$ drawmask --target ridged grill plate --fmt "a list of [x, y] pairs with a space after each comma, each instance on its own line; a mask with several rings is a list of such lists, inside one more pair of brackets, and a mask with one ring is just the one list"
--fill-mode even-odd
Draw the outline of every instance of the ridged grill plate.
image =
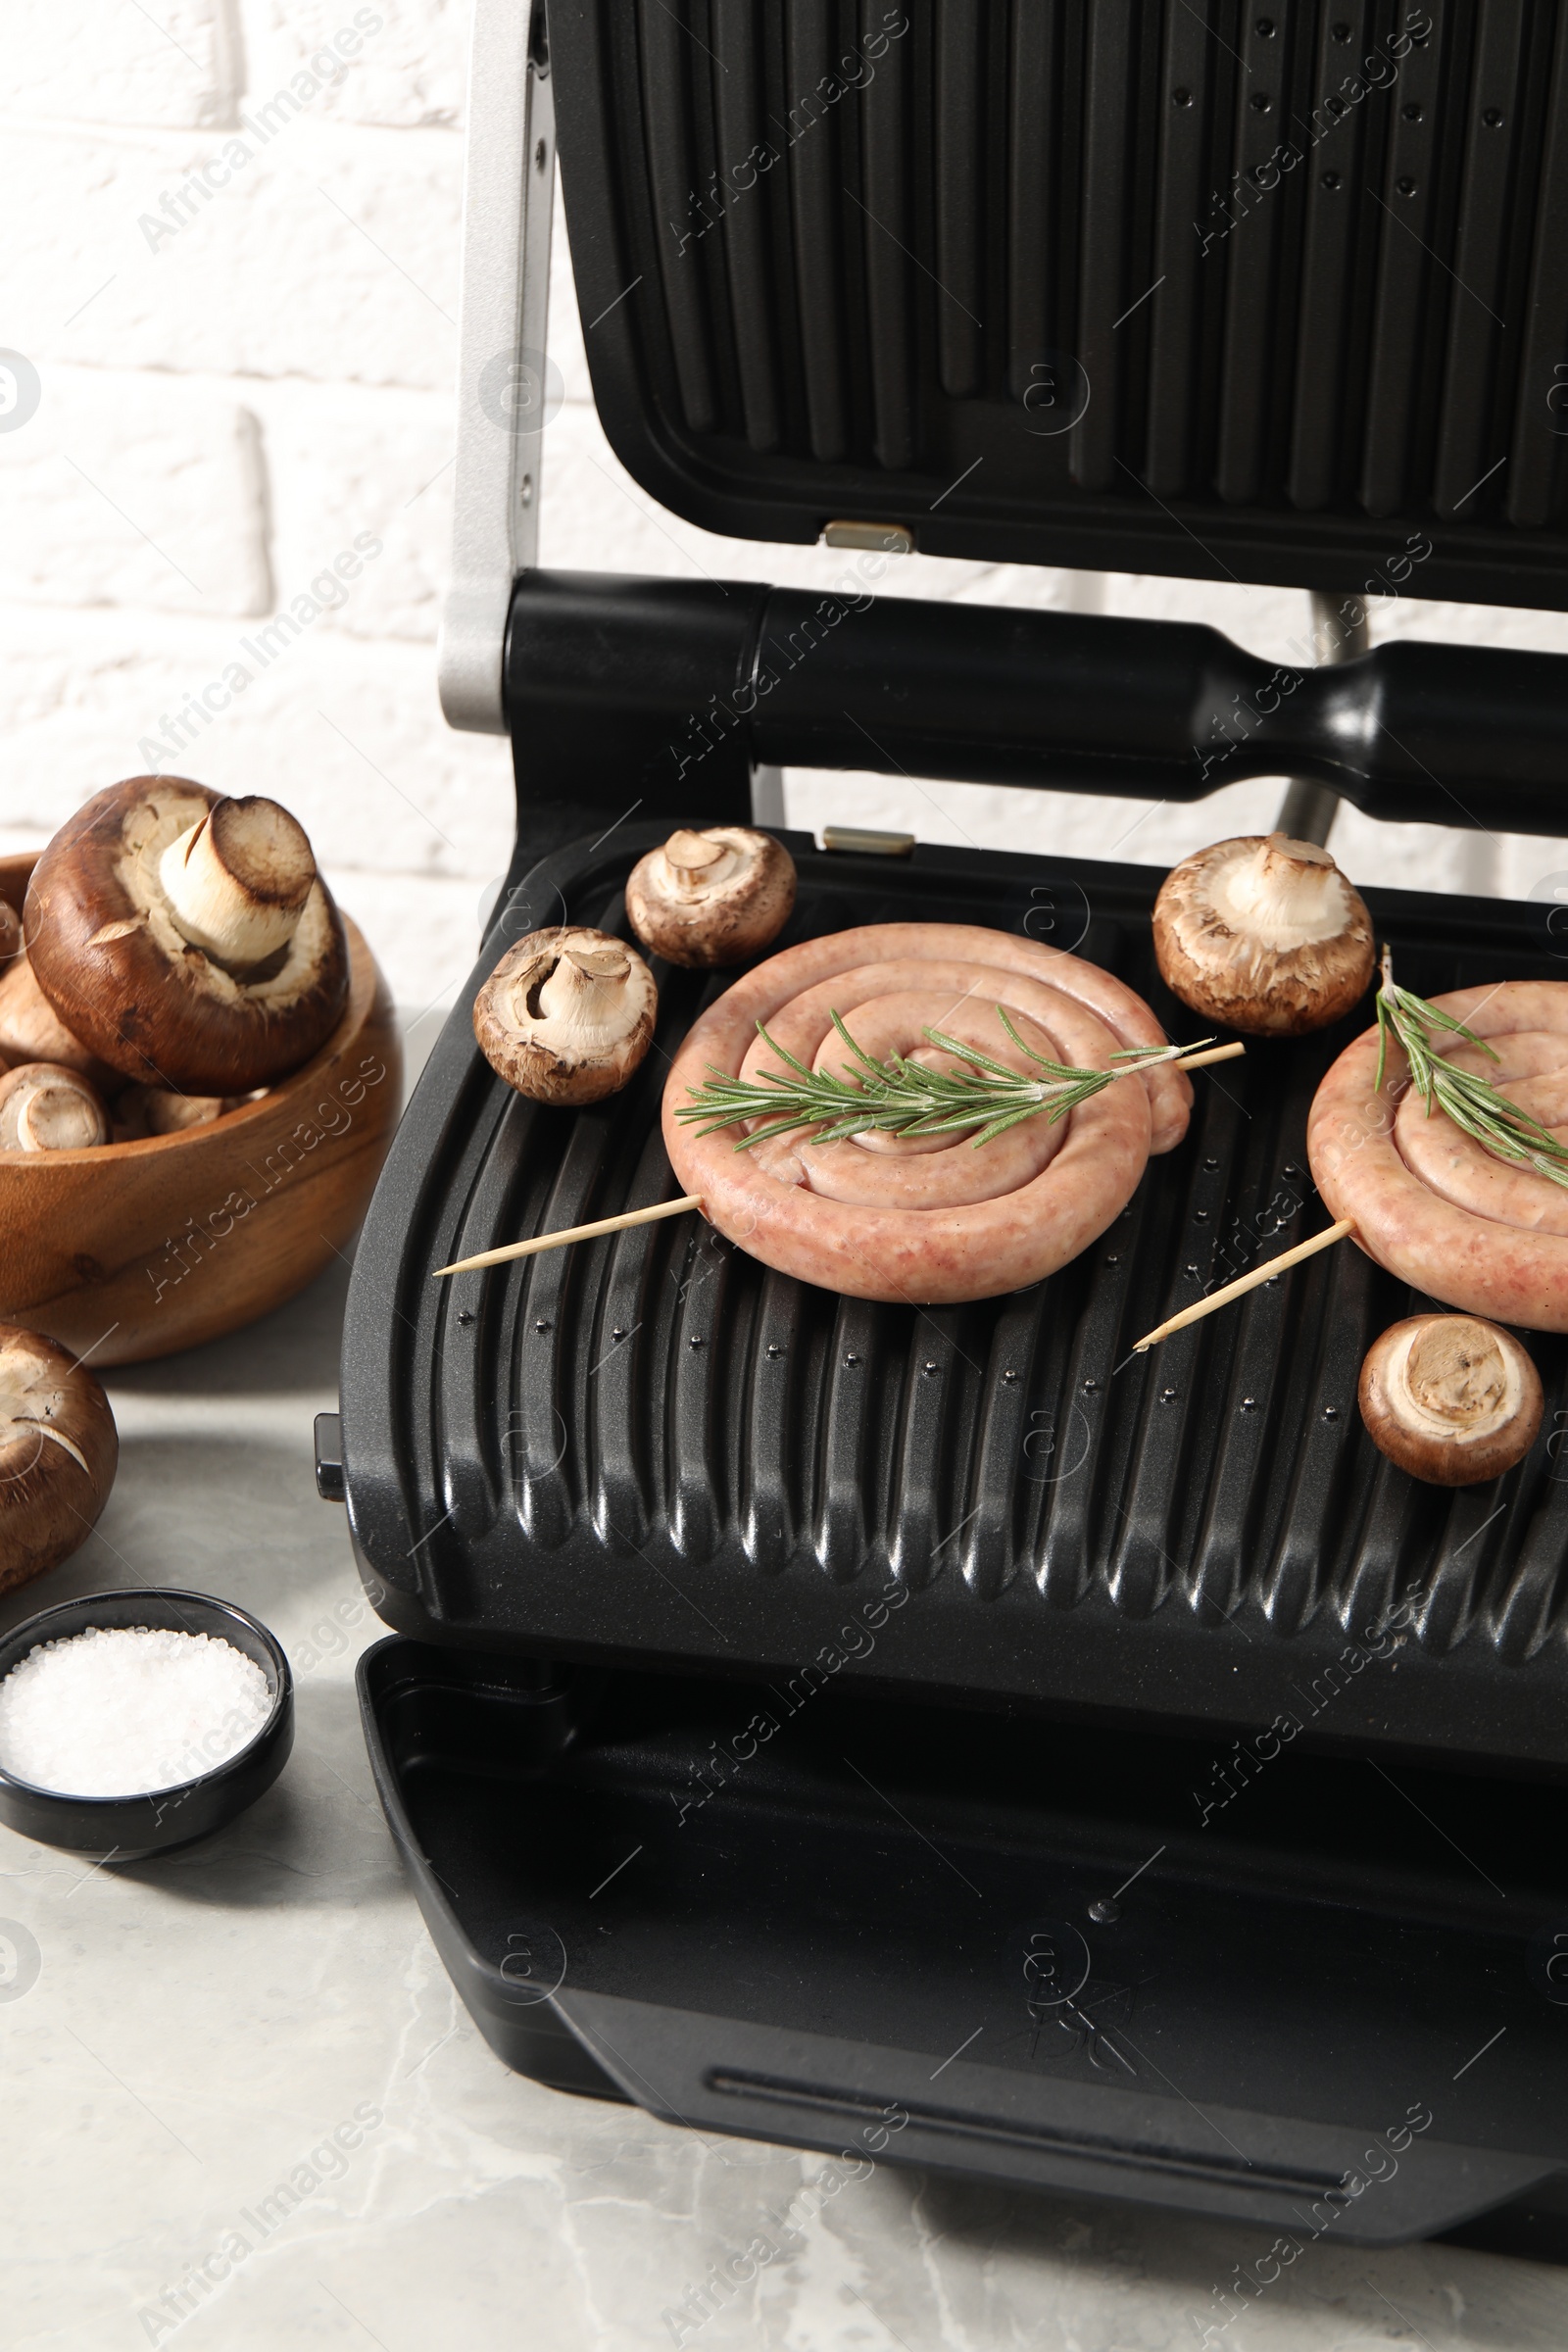
[[[691, 1215], [437, 1284], [432, 1268], [502, 1243], [674, 1197], [657, 1119], [668, 1054], [721, 981], [662, 968], [657, 1049], [624, 1094], [584, 1113], [551, 1111], [516, 1099], [489, 1072], [470, 1037], [471, 994], [511, 937], [564, 919], [620, 928], [630, 864], [667, 829], [624, 825], [600, 846], [561, 852], [515, 885], [395, 1141], [355, 1263], [343, 1363], [345, 1471], [357, 1552], [380, 1611], [397, 1629], [463, 1645], [831, 1679], [845, 1672], [996, 1703], [1250, 1727], [1287, 1717], [1315, 1740], [1568, 1765], [1568, 1460], [1562, 1457], [1564, 1343], [1531, 1335], [1547, 1396], [1543, 1434], [1528, 1460], [1495, 1484], [1450, 1493], [1420, 1486], [1383, 1460], [1362, 1430], [1354, 1396], [1364, 1348], [1388, 1325], [1425, 1303], [1345, 1245], [1131, 1361], [1131, 1343], [1167, 1313], [1326, 1222], [1305, 1168], [1304, 1122], [1319, 1075], [1362, 1020], [1295, 1045], [1259, 1046], [1201, 1079], [1187, 1142], [1150, 1166], [1129, 1209], [1077, 1262], [1029, 1291], [963, 1308], [925, 1311], [851, 1300], [769, 1273]], [[1076, 950], [1143, 991], [1175, 1037], [1200, 1033], [1153, 973], [1148, 919], [1158, 872], [924, 847], [906, 861], [826, 854], [791, 834], [802, 889], [785, 944], [858, 923], [916, 919], [986, 923]], [[1420, 991], [1568, 971], [1552, 956], [1544, 907], [1368, 892], [1405, 984]]]

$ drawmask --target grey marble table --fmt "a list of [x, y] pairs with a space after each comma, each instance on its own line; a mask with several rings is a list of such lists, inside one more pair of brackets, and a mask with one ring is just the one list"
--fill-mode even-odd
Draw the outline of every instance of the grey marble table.
[[[0, 2345], [19, 2348], [282, 2347], [621, 2352], [685, 2343], [855, 2352], [1038, 2346], [1056, 2352], [1150, 2352], [1198, 2343], [1217, 2287], [1265, 2251], [1265, 2233], [958, 2184], [883, 2165], [827, 2194], [826, 2159], [736, 2141], [710, 2141], [627, 2108], [561, 2095], [509, 2074], [459, 2005], [403, 1880], [369, 1782], [353, 1690], [354, 1658], [380, 1630], [361, 1596], [341, 1509], [315, 1496], [312, 1416], [332, 1406], [346, 1271], [339, 1269], [252, 1330], [182, 1357], [108, 1375], [122, 1438], [121, 1475], [99, 1529], [71, 1563], [0, 1607], [0, 1629], [48, 1602], [116, 1584], [172, 1581], [235, 1598], [274, 1627], [298, 1678], [298, 1744], [280, 1784], [229, 1831], [159, 1862], [96, 1868], [0, 1830], [4, 2195], [0, 2202]], [[1370, 2255], [1322, 2241], [1212, 2344], [1234, 2352], [1361, 2352], [1371, 2346], [1558, 2348], [1568, 2341], [1568, 2272], [1431, 2245]], [[701, 2326], [693, 2290], [760, 2235], [778, 2250]]]

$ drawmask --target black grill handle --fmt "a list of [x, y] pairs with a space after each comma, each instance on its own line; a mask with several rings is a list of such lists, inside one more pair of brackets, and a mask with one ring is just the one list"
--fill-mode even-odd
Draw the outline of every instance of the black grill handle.
[[[1568, 727], [1568, 656], [1401, 640], [1336, 666], [1278, 664], [1255, 659], [1208, 626], [874, 597], [848, 557], [843, 584], [831, 594], [599, 574], [526, 573], [516, 583], [506, 680], [524, 838], [543, 852], [552, 820], [580, 835], [595, 810], [714, 819], [746, 813], [752, 765], [843, 768], [1191, 802], [1247, 776], [1285, 774], [1321, 780], [1374, 818], [1558, 835], [1568, 831], [1563, 740]], [[1348, 627], [1362, 604], [1346, 599]]]

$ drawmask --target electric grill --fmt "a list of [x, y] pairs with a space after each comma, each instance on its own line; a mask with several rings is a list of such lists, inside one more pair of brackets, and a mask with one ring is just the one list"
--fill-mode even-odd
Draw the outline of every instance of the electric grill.
[[[950, 1311], [867, 1305], [767, 1272], [691, 1216], [435, 1284], [432, 1269], [492, 1246], [674, 1197], [657, 1121], [665, 1057], [724, 979], [662, 968], [658, 1049], [621, 1096], [575, 1114], [514, 1098], [472, 1044], [471, 995], [509, 942], [548, 922], [620, 926], [630, 865], [677, 822], [779, 819], [785, 763], [1193, 801], [1241, 775], [1288, 774], [1292, 826], [1321, 838], [1342, 796], [1374, 816], [1560, 833], [1568, 661], [1473, 647], [1364, 643], [1368, 593], [1568, 606], [1557, 385], [1568, 378], [1568, 11], [1553, 6], [1119, 0], [557, 0], [522, 17], [483, 0], [474, 30], [456, 541], [441, 680], [452, 721], [513, 736], [518, 840], [488, 938], [396, 1138], [357, 1255], [345, 1330], [341, 1417], [318, 1432], [321, 1491], [345, 1495], [361, 1574], [390, 1628], [360, 1674], [371, 1765], [433, 1936], [482, 2032], [514, 2067], [700, 2127], [1380, 2241], [1465, 2227], [1496, 2243], [1546, 2243], [1568, 2173], [1568, 1876], [1553, 1830], [1567, 1759], [1565, 1346], [1531, 1335], [1548, 1404], [1535, 1452], [1495, 1486], [1447, 1494], [1413, 1484], [1371, 1448], [1354, 1404], [1364, 1348], [1422, 1300], [1344, 1248], [1132, 1360], [1142, 1330], [1319, 1224], [1302, 1140], [1314, 1085], [1360, 1020], [1209, 1074], [1188, 1138], [1083, 1257], [1029, 1292]], [[595, 399], [617, 455], [667, 508], [728, 534], [843, 546], [847, 577], [828, 594], [539, 569], [546, 273], [556, 132]], [[785, 944], [849, 925], [919, 917], [1021, 929], [1119, 972], [1181, 1037], [1198, 1025], [1158, 985], [1148, 935], [1157, 872], [1117, 864], [785, 837], [802, 883]], [[867, 575], [901, 549], [1292, 583], [1317, 591], [1332, 662], [1271, 666], [1203, 628], [870, 597]], [[1368, 891], [1412, 988], [1565, 972], [1549, 907]]]

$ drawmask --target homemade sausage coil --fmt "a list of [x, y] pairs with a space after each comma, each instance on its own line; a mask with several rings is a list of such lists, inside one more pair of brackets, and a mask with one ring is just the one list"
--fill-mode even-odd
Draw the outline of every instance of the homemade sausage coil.
[[1164, 1064], [1106, 1088], [1054, 1123], [1041, 1115], [976, 1148], [972, 1136], [902, 1138], [879, 1134], [816, 1145], [807, 1130], [747, 1145], [731, 1130], [696, 1136], [677, 1114], [715, 1070], [730, 1078], [763, 1073], [777, 1061], [759, 1029], [808, 1067], [842, 1072], [850, 1058], [831, 1019], [836, 1011], [866, 1054], [951, 1062], [924, 1036], [934, 1028], [1029, 1076], [1031, 1069], [997, 1018], [1001, 1005], [1031, 1052], [1078, 1067], [1108, 1067], [1116, 1054], [1167, 1044], [1152, 1010], [1136, 993], [1096, 966], [1023, 937], [963, 925], [906, 923], [854, 928], [785, 951], [744, 976], [694, 1025], [672, 1066], [663, 1097], [663, 1137], [676, 1177], [724, 1235], [774, 1269], [854, 1297], [892, 1302], [951, 1304], [999, 1295], [1037, 1282], [1075, 1256], [1108, 1226], [1134, 1193], [1150, 1154], [1169, 1152], [1185, 1135], [1193, 1090], [1181, 1071]]
[[[1506, 1324], [1552, 1332], [1568, 1332], [1568, 1190], [1550, 1178], [1496, 1158], [1436, 1107], [1430, 1116], [1409, 1080], [1403, 1054], [1391, 1044], [1381, 1088], [1376, 1083], [1380, 1032], [1374, 1027], [1348, 1047], [1323, 1079], [1308, 1125], [1309, 1163], [1331, 1215], [1353, 1220], [1361, 1247], [1388, 1271], [1448, 1305]], [[1568, 988], [1556, 981], [1512, 981], [1442, 994], [1432, 1002], [1486, 1041], [1498, 1060], [1462, 1042], [1444, 1049], [1450, 1062], [1485, 1075], [1546, 1129], [1568, 1138]]]

